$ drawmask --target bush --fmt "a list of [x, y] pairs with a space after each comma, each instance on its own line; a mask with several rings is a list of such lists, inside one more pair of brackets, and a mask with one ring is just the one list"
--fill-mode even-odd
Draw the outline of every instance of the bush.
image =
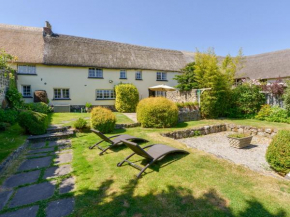
[[265, 120], [271, 113], [271, 106], [267, 104], [266, 104], [262, 106], [259, 112], [255, 117], [255, 119], [261, 120]]
[[17, 122], [18, 116], [18, 112], [15, 110], [9, 109], [5, 109], [7, 110], [0, 109], [0, 122], [5, 122], [11, 124], [13, 124]]
[[92, 109], [91, 116], [91, 127], [94, 129], [96, 129], [103, 133], [108, 133], [112, 132], [115, 128], [116, 118], [113, 112], [110, 110], [106, 108], [100, 107], [96, 107]]
[[266, 158], [268, 162], [271, 166], [274, 169], [278, 172], [284, 175], [290, 172], [290, 131], [282, 130], [277, 133], [277, 134], [273, 139], [268, 148], [266, 154]]
[[37, 103], [30, 103], [24, 104], [24, 108], [27, 110], [29, 110], [45, 114], [51, 113], [53, 110], [50, 106], [45, 103], [41, 102]]
[[252, 117], [260, 111], [262, 105], [265, 104], [265, 96], [264, 94], [260, 92], [260, 87], [256, 85], [244, 84], [236, 87], [232, 92], [232, 106], [230, 112], [230, 117], [235, 117], [239, 118], [244, 117]]
[[86, 128], [87, 126], [87, 121], [82, 118], [80, 118], [74, 123], [74, 127], [77, 129], [81, 129], [79, 130]]
[[10, 87], [6, 93], [6, 96], [9, 103], [9, 106], [13, 109], [21, 109], [23, 105], [23, 103], [22, 94], [18, 92], [17, 88], [13, 87], [11, 89]]
[[171, 127], [175, 125], [177, 123], [178, 119], [178, 108], [175, 103], [165, 98], [161, 97], [155, 97], [153, 98], [147, 98], [140, 101], [137, 107], [137, 116], [138, 122], [140, 122], [143, 128], [144, 127], [154, 127], [158, 128]]
[[115, 87], [116, 97], [116, 101], [115, 106], [118, 112], [135, 112], [136, 110], [137, 105], [139, 101], [139, 93], [137, 88], [132, 84], [120, 84]]
[[19, 115], [19, 125], [26, 130], [26, 132], [30, 134], [37, 135], [43, 134], [45, 133], [48, 126], [48, 116], [45, 114], [32, 111], [28, 110], [23, 110]]
[[10, 124], [8, 123], [0, 122], [0, 132], [3, 131], [7, 130], [8, 128], [9, 126], [10, 128]]
[[288, 113], [286, 109], [281, 108], [277, 106], [273, 106], [271, 109], [271, 110], [270, 114], [266, 117], [265, 118], [266, 121], [275, 122], [281, 122], [288, 123], [289, 121], [288, 117]]

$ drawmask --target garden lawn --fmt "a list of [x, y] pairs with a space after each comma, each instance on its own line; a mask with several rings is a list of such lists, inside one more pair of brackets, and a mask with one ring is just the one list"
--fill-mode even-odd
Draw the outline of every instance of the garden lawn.
[[[133, 152], [129, 149], [123, 146], [110, 150], [102, 156], [97, 155], [100, 151], [96, 148], [92, 150], [87, 148], [100, 140], [94, 133], [77, 133], [76, 137], [72, 139], [74, 152], [73, 167], [76, 178], [76, 188], [75, 193], [76, 203], [75, 216], [132, 216], [136, 217], [147, 216], [253, 216], [290, 216], [290, 182], [262, 175], [243, 167], [198, 150], [186, 148], [183, 144], [169, 138], [162, 137], [159, 133], [184, 128], [226, 122], [250, 125], [248, 121], [236, 120], [204, 120], [180, 124], [174, 129], [153, 129], [133, 128], [115, 131], [115, 134], [124, 133], [148, 139], [150, 142], [141, 146], [156, 143], [160, 143], [187, 150], [190, 154], [176, 154], [167, 157], [148, 169], [141, 179], [136, 180], [136, 175], [139, 171], [125, 163], [122, 167], [115, 166], [128, 155]], [[137, 156], [130, 159], [138, 164], [145, 164], [141, 157]]]
[[8, 128], [8, 130], [3, 132], [0, 132], [0, 163], [6, 158], [15, 150], [24, 143], [26, 139], [26, 135], [24, 135], [24, 132], [22, 128], [17, 124], [14, 125]]

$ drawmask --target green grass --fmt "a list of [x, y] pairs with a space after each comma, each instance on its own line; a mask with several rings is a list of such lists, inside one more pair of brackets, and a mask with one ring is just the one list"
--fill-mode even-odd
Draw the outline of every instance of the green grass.
[[[162, 143], [189, 151], [190, 155], [178, 154], [169, 156], [147, 170], [141, 179], [136, 180], [135, 176], [139, 171], [125, 163], [121, 168], [115, 165], [132, 152], [128, 148], [121, 146], [109, 151], [102, 156], [98, 156], [99, 149], [88, 150], [89, 146], [99, 141], [98, 137], [91, 133], [78, 133], [73, 140], [73, 147], [74, 155], [73, 164], [74, 174], [77, 180], [75, 195], [76, 201], [76, 210], [74, 216], [132, 216], [136, 217], [147, 216], [261, 216], [290, 216], [290, 183], [282, 180], [260, 174], [243, 167], [218, 158], [204, 152], [187, 148], [176, 140], [160, 136], [160, 132], [224, 122], [232, 122], [238, 124], [245, 124], [254, 123], [269, 127], [273, 124], [262, 122], [255, 122], [247, 120], [203, 120], [181, 124], [173, 129], [153, 129], [133, 128], [115, 131], [114, 133], [124, 133], [145, 138], [151, 141], [147, 144]], [[131, 159], [138, 164], [146, 164], [141, 157], [137, 156]], [[282, 127], [283, 123], [276, 125]]]
[[6, 158], [16, 149], [25, 142], [26, 138], [26, 135], [24, 135], [24, 132], [21, 127], [17, 124], [14, 125], [8, 128], [9, 129], [3, 132], [0, 132], [0, 162], [1, 162]]

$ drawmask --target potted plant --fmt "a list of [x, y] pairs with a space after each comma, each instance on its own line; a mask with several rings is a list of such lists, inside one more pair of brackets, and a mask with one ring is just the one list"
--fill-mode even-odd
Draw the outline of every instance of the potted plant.
[[241, 133], [235, 133], [237, 134], [232, 134], [228, 136], [227, 137], [229, 141], [231, 147], [238, 148], [243, 148], [250, 145], [253, 136], [247, 134]]
[[85, 105], [85, 108], [87, 112], [90, 112], [92, 107], [92, 104], [87, 102]]

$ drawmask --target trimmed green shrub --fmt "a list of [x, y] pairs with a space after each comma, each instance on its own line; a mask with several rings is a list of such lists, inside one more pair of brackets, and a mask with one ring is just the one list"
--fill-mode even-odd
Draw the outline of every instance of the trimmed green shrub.
[[0, 122], [0, 132], [3, 131], [7, 130], [8, 128], [9, 126], [10, 128], [10, 124], [8, 123]]
[[39, 103], [28, 103], [24, 104], [24, 108], [27, 110], [35, 111], [36, 112], [47, 114], [52, 112], [53, 110], [50, 106], [45, 103], [41, 102], [37, 102]]
[[178, 120], [178, 108], [175, 103], [163, 97], [155, 97], [153, 98], [146, 98], [140, 101], [137, 107], [137, 116], [138, 122], [140, 122], [142, 126], [146, 128], [151, 127], [162, 128], [175, 126]]
[[100, 107], [96, 107], [92, 109], [91, 114], [91, 127], [94, 129], [96, 129], [103, 133], [108, 133], [112, 132], [115, 128], [116, 118], [113, 112], [110, 110], [106, 108]]
[[86, 128], [87, 126], [87, 121], [82, 118], [79, 118], [74, 124], [74, 126], [75, 128], [80, 130]]
[[118, 112], [135, 112], [136, 110], [137, 105], [139, 101], [139, 93], [137, 88], [132, 84], [120, 84], [115, 86], [116, 97], [116, 101], [115, 106]]
[[267, 104], [266, 104], [262, 106], [259, 112], [255, 117], [255, 119], [261, 120], [265, 120], [271, 113], [271, 106]]
[[278, 172], [284, 175], [290, 172], [290, 131], [284, 130], [280, 130], [277, 134], [273, 139], [269, 146], [268, 147], [266, 154], [266, 158], [268, 162], [271, 166], [274, 169]]
[[288, 113], [286, 109], [281, 108], [277, 106], [273, 106], [271, 109], [271, 111], [268, 117], [265, 118], [266, 121], [275, 122], [282, 122], [287, 123], [289, 122]]
[[7, 110], [0, 109], [0, 122], [4, 122], [6, 123], [13, 124], [17, 122], [18, 116], [18, 111], [10, 109], [5, 109]]
[[26, 130], [26, 132], [30, 134], [37, 135], [43, 134], [45, 133], [48, 126], [48, 116], [45, 114], [32, 111], [28, 110], [24, 110], [20, 112], [19, 117], [19, 125]]

